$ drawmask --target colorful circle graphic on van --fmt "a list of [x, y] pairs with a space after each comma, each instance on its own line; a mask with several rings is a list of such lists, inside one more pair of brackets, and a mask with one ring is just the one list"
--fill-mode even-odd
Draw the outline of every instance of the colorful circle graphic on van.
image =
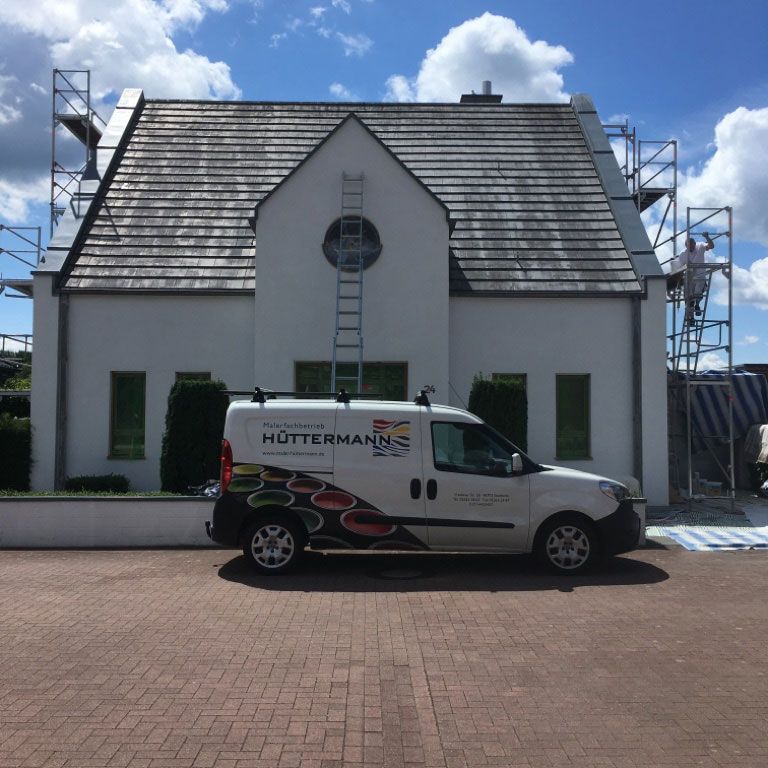
[[[282, 509], [299, 517], [308, 531], [310, 546], [315, 549], [337, 549], [420, 550], [427, 549], [426, 545], [402, 523], [393, 519], [366, 500], [331, 484], [325, 479], [280, 467], [252, 464], [241, 464], [233, 468], [233, 477], [227, 492], [251, 509], [253, 515], [267, 509], [276, 514]], [[408, 436], [395, 422], [379, 425], [386, 432], [393, 430], [407, 444]]]

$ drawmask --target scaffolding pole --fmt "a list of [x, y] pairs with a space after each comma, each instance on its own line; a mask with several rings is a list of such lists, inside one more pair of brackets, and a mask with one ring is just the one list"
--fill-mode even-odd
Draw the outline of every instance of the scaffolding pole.
[[[52, 78], [52, 113], [50, 187], [50, 230], [51, 236], [66, 208], [67, 204], [78, 190], [84, 175], [90, 170], [89, 164], [95, 157], [95, 151], [106, 123], [92, 107], [90, 70], [65, 70], [54, 68]], [[82, 155], [71, 157], [61, 145], [59, 128], [66, 128], [82, 145]]]

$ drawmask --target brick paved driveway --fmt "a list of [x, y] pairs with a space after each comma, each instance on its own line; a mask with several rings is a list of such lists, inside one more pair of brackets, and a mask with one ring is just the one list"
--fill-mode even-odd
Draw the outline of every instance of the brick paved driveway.
[[[0, 552], [0, 767], [21, 766], [217, 766], [513, 766], [767, 766], [768, 757], [768, 553], [691, 553], [676, 549], [634, 552], [592, 578], [553, 578], [531, 570], [525, 559], [494, 557], [367, 558], [314, 556], [300, 573], [267, 581], [249, 575], [239, 554], [231, 551]], [[414, 568], [423, 571], [419, 577], [399, 578]]]

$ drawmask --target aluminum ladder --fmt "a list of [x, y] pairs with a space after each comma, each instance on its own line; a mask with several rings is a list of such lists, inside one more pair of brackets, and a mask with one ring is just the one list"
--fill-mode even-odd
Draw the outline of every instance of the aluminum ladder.
[[[363, 381], [363, 338], [362, 331], [363, 267], [362, 239], [363, 231], [363, 198], [364, 178], [362, 173], [356, 176], [342, 173], [341, 210], [337, 256], [337, 278], [335, 332], [333, 342], [331, 373], [331, 391], [337, 391], [354, 382], [358, 393], [362, 393]], [[356, 375], [338, 375], [338, 366], [346, 363], [356, 364]], [[349, 354], [353, 359], [344, 359]]]

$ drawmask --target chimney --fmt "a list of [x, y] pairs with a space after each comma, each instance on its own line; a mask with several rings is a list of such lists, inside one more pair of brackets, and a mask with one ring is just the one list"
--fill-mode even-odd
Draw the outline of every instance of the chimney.
[[460, 103], [475, 104], [497, 104], [502, 102], [502, 94], [493, 94], [491, 81], [486, 80], [482, 82], [482, 93], [477, 95], [474, 91], [469, 94], [463, 94], [460, 99]]

